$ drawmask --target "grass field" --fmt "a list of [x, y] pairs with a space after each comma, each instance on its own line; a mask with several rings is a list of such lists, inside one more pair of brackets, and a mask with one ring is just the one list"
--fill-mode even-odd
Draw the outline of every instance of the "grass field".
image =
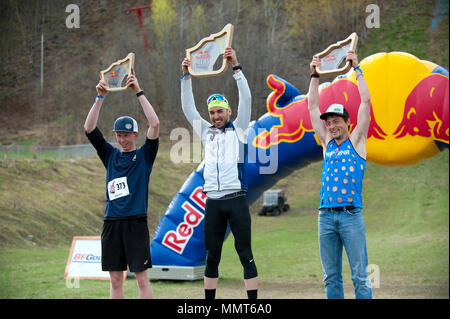
[[[374, 298], [449, 298], [449, 153], [447, 149], [439, 155], [414, 166], [387, 168], [368, 162], [364, 185], [365, 218], [369, 259], [369, 263], [377, 266], [380, 274], [380, 287], [374, 289]], [[37, 185], [39, 179], [45, 184], [44, 176], [55, 183], [54, 188], [34, 195], [47, 200], [32, 199], [30, 205], [38, 215], [31, 219], [32, 212], [25, 215], [26, 208], [15, 212], [20, 222], [2, 215], [2, 233], [10, 237], [2, 237], [0, 249], [0, 298], [109, 298], [109, 281], [80, 280], [79, 288], [73, 288], [73, 282], [67, 282], [63, 277], [72, 235], [98, 235], [101, 226], [104, 171], [100, 163], [93, 159], [76, 160], [76, 165], [67, 160], [52, 161], [38, 160], [31, 162], [15, 160], [15, 166], [27, 172], [21, 165], [31, 165], [41, 170], [28, 169], [27, 178], [18, 176], [16, 183], [23, 193], [29, 195], [26, 185]], [[252, 205], [253, 248], [260, 279], [259, 297], [279, 299], [304, 298], [312, 299], [324, 298], [321, 267], [317, 242], [317, 206], [321, 163], [317, 162], [295, 172], [275, 185], [286, 190], [291, 210], [276, 217], [256, 215], [262, 201], [259, 200]], [[241, 267], [231, 236], [225, 243], [220, 269], [221, 276], [216, 298], [245, 298]], [[159, 280], [152, 282], [156, 298], [203, 298], [203, 281], [181, 282]], [[54, 194], [62, 186], [57, 183], [76, 176], [66, 176], [70, 173], [78, 176], [77, 183], [90, 188], [83, 196], [69, 188], [64, 200]], [[344, 285], [347, 298], [354, 298], [348, 264], [344, 255]], [[160, 168], [176, 180], [171, 162], [163, 159], [168, 156], [167, 147], [163, 146], [159, 163], [168, 167]], [[134, 279], [130, 278], [125, 281], [125, 295], [129, 298], [138, 298], [138, 290]], [[171, 199], [167, 194], [167, 199], [161, 199], [152, 205], [151, 219], [156, 218], [155, 207], [162, 207]], [[164, 182], [164, 175], [152, 175], [151, 187]], [[43, 234], [36, 233], [31, 241], [25, 234], [36, 227], [42, 227]], [[45, 208], [51, 206], [47, 201], [63, 201], [44, 216]], [[194, 165], [190, 164], [177, 178], [183, 181]], [[11, 174], [3, 165], [0, 176], [3, 181]], [[52, 176], [46, 168], [52, 171], [51, 166], [57, 166], [56, 175]], [[70, 213], [61, 211], [61, 204], [70, 207]], [[85, 204], [94, 198], [96, 202], [85, 208]], [[83, 179], [84, 169], [91, 173]], [[48, 218], [53, 218], [52, 223], [46, 225]], [[159, 196], [150, 194], [150, 200]], [[83, 216], [88, 210], [92, 216]], [[180, 183], [170, 187], [178, 189]], [[157, 188], [156, 193], [163, 192]]]

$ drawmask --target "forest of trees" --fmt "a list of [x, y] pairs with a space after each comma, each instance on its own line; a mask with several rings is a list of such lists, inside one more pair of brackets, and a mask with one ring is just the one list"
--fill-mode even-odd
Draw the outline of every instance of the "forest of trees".
[[[228, 23], [234, 24], [233, 46], [249, 83], [253, 96], [252, 120], [267, 112], [265, 101], [270, 91], [265, 81], [268, 74], [275, 74], [294, 84], [302, 93], [307, 91], [309, 80], [309, 63], [313, 54], [321, 51], [332, 43], [345, 38], [352, 32], [358, 32], [361, 44], [370, 30], [365, 27], [366, 5], [376, 2], [383, 11], [383, 1], [351, 0], [234, 0], [218, 1], [196, 0], [164, 0], [140, 1], [140, 6], [151, 4], [151, 9], [142, 10], [143, 24], [151, 47], [147, 56], [136, 12], [126, 12], [127, 8], [136, 7], [138, 1], [104, 0], [95, 1], [83, 0], [69, 2], [57, 0], [5, 0], [0, 2], [1, 51], [0, 78], [0, 102], [2, 110], [0, 119], [4, 130], [35, 128], [41, 144], [65, 144], [86, 143], [83, 130], [84, 120], [95, 96], [95, 86], [99, 79], [99, 71], [105, 69], [113, 62], [133, 51], [136, 55], [135, 70], [140, 84], [161, 119], [163, 134], [178, 126], [187, 126], [180, 104], [180, 90], [181, 62], [185, 54], [185, 49], [193, 46], [204, 37], [219, 31]], [[118, 115], [129, 114], [144, 124], [144, 116], [131, 91], [109, 93], [100, 115], [99, 126], [107, 133]], [[204, 102], [209, 94], [219, 91], [227, 96], [232, 105], [237, 105], [237, 89], [230, 71], [219, 77], [193, 79], [194, 93], [199, 111], [206, 117]], [[67, 29], [65, 7], [71, 3], [77, 4], [80, 10], [80, 28]], [[40, 92], [41, 40], [42, 34], [44, 38], [44, 90]]]

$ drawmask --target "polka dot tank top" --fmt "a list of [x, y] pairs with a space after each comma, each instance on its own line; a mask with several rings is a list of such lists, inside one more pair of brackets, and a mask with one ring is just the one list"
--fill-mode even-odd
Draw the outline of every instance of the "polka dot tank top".
[[334, 140], [330, 141], [327, 147], [322, 167], [321, 186], [320, 194], [321, 198], [319, 208], [325, 208], [346, 206], [350, 205], [362, 208], [362, 200], [361, 196], [362, 190], [362, 182], [365, 168], [366, 160], [358, 155], [349, 139], [338, 146]]

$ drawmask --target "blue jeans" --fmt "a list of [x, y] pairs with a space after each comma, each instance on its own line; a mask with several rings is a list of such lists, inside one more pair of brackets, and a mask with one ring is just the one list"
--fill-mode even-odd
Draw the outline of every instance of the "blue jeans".
[[344, 293], [342, 275], [342, 251], [344, 246], [348, 257], [352, 279], [356, 298], [367, 299], [372, 299], [372, 292], [371, 283], [367, 271], [368, 261], [366, 245], [364, 220], [361, 208], [356, 208], [352, 210], [344, 210], [340, 212], [334, 212], [327, 209], [323, 209], [319, 210], [318, 222], [319, 248], [322, 266], [324, 274], [325, 291], [327, 299], [344, 299]]

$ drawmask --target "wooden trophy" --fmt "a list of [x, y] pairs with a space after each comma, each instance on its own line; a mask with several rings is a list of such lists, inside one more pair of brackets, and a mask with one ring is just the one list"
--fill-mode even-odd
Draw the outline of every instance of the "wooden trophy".
[[344, 40], [338, 42], [331, 45], [326, 49], [320, 53], [316, 54], [319, 58], [322, 66], [316, 68], [317, 73], [322, 77], [335, 77], [339, 75], [347, 73], [351, 67], [351, 61], [346, 61], [344, 65], [340, 67], [346, 57], [348, 51], [351, 50], [355, 51], [357, 46], [358, 38], [357, 34], [354, 31], [351, 35]]
[[107, 91], [119, 91], [127, 89], [127, 87], [122, 85], [123, 80], [127, 75], [131, 74], [131, 70], [134, 66], [135, 54], [130, 52], [124, 59], [116, 61], [109, 66], [106, 70], [100, 71], [102, 80], [106, 83]]
[[191, 65], [189, 67], [189, 73], [194, 76], [200, 77], [217, 76], [222, 74], [226, 71], [228, 66], [227, 59], [223, 58], [222, 66], [216, 70], [213, 69], [217, 59], [221, 54], [223, 55], [226, 47], [231, 47], [234, 26], [231, 24], [227, 24], [221, 31], [204, 38], [193, 47], [186, 50], [186, 57], [191, 61]]

